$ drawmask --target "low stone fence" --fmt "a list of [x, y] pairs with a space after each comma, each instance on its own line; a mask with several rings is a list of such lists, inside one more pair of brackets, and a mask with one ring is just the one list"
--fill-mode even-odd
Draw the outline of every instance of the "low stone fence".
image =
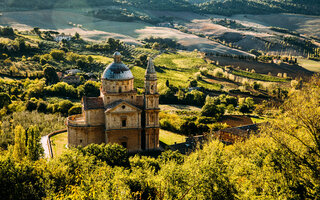
[[67, 129], [63, 129], [61, 130], [55, 131], [48, 134], [48, 139], [47, 143], [48, 143], [49, 154], [52, 159], [53, 157], [53, 153], [51, 143], [50, 137], [51, 139], [51, 137], [56, 135], [67, 131]]

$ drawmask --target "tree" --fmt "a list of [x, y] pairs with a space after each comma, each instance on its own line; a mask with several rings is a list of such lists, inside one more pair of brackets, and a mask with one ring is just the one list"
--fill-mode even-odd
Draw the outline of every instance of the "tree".
[[285, 176], [288, 177], [290, 190], [298, 195], [300, 199], [315, 199], [319, 197], [320, 193], [319, 189], [320, 181], [320, 173], [319, 169], [320, 163], [320, 91], [319, 76], [314, 76], [310, 83], [306, 84], [301, 90], [295, 90], [284, 103], [283, 108], [283, 112], [278, 116], [276, 120], [273, 120], [262, 129], [264, 133], [271, 136], [276, 143], [282, 156], [275, 160], [279, 169], [285, 169]]
[[135, 61], [135, 64], [139, 66], [146, 66], [148, 61], [148, 56], [145, 54], [140, 54]]
[[96, 97], [100, 95], [100, 87], [99, 83], [98, 83], [94, 81], [87, 81], [84, 85], [84, 96], [91, 97]]
[[68, 114], [69, 116], [79, 114], [81, 114], [82, 110], [82, 106], [78, 105], [74, 105], [76, 106], [71, 107], [68, 112]]
[[14, 35], [14, 31], [12, 27], [0, 27], [0, 35], [5, 36], [13, 36]]
[[87, 59], [89, 63], [93, 63], [94, 60], [92, 56], [88, 56]]
[[185, 94], [184, 103], [189, 104], [187, 105], [192, 105], [203, 106], [205, 102], [206, 97], [204, 93], [200, 91], [196, 90], [192, 90], [192, 91]]
[[254, 109], [254, 102], [252, 98], [248, 97], [245, 100], [239, 104], [239, 111], [244, 114], [247, 113], [252, 113]]
[[183, 134], [189, 136], [195, 135], [199, 132], [197, 127], [195, 123], [191, 121], [186, 121], [181, 125], [180, 130], [181, 134]]
[[98, 160], [106, 162], [109, 165], [113, 167], [116, 166], [120, 166], [127, 167], [130, 165], [129, 161], [129, 157], [127, 151], [127, 149], [122, 146], [118, 144], [103, 144], [99, 145], [95, 144], [91, 144], [82, 149], [80, 149], [81, 151], [84, 155], [93, 156]]
[[21, 52], [25, 51], [26, 49], [26, 44], [24, 39], [20, 38], [16, 38], [14, 41], [15, 44]]
[[152, 49], [158, 49], [156, 50], [160, 49], [160, 44], [157, 42], [156, 42], [152, 45]]
[[54, 49], [52, 50], [51, 50], [50, 54], [52, 57], [54, 59], [58, 61], [62, 60], [64, 59], [66, 54], [65, 53], [63, 50]]
[[33, 29], [34, 33], [35, 33], [40, 36], [41, 32], [40, 33], [40, 28], [38, 27], [34, 27]]
[[1, 92], [0, 95], [0, 109], [1, 109], [6, 106], [8, 106], [11, 102], [10, 96], [8, 94]]
[[189, 82], [189, 87], [197, 87], [198, 83], [197, 84], [197, 80], [193, 80]]
[[64, 100], [60, 102], [59, 101], [58, 110], [58, 111], [65, 115], [68, 115], [68, 111], [71, 110], [69, 109], [73, 107], [73, 103], [69, 100]]
[[13, 158], [17, 159], [15, 160], [21, 160], [24, 156], [25, 158], [26, 146], [26, 135], [25, 130], [21, 125], [17, 125], [14, 130], [15, 137], [14, 142]]
[[51, 95], [63, 97], [77, 98], [78, 94], [77, 93], [77, 89], [73, 87], [74, 86], [68, 84], [64, 82], [60, 82], [56, 84], [51, 86], [50, 90], [48, 90], [48, 93]]
[[46, 113], [48, 104], [44, 101], [39, 101], [37, 105], [37, 111], [39, 112]]
[[42, 147], [40, 143], [40, 132], [38, 127], [33, 125], [31, 126], [30, 126], [27, 132], [27, 149], [26, 154], [27, 152], [27, 156], [30, 160], [34, 161], [38, 160], [43, 153], [43, 151]]
[[80, 35], [77, 31], [74, 36], [75, 39], [78, 40], [80, 39]]
[[212, 117], [213, 117], [217, 120], [218, 120], [224, 115], [225, 111], [225, 106], [221, 105], [217, 105], [213, 104], [215, 103], [209, 102], [207, 103], [202, 107], [201, 112], [201, 116]]
[[170, 84], [168, 78], [166, 81], [166, 86], [169, 87], [170, 87]]
[[55, 68], [51, 66], [46, 64], [44, 67], [44, 76], [46, 79], [46, 84], [54, 84], [60, 81], [59, 80], [59, 79], [57, 74]]
[[255, 90], [259, 90], [261, 88], [261, 84], [257, 83], [258, 82], [254, 82], [253, 85], [253, 89]]
[[33, 100], [28, 100], [26, 104], [26, 110], [30, 111], [30, 112], [37, 109], [37, 106], [38, 104], [36, 100], [32, 99]]

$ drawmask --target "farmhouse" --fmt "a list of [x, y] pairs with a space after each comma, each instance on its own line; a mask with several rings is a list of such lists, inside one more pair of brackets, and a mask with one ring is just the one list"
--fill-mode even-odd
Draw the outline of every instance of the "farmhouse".
[[134, 87], [134, 78], [130, 70], [125, 64], [121, 62], [121, 56], [119, 52], [114, 53], [114, 62], [109, 65], [105, 70], [102, 76], [102, 85], [100, 91], [100, 97], [83, 97], [82, 102], [82, 114], [68, 117], [67, 121], [68, 133], [68, 145], [73, 146], [85, 146], [92, 143], [117, 143], [125, 147], [130, 151], [136, 151], [153, 149], [157, 149], [159, 146], [159, 95], [157, 91], [157, 80], [155, 68], [151, 59], [149, 59], [145, 75], [145, 91], [143, 95], [138, 95]]
[[262, 124], [250, 124], [252, 125], [248, 125], [230, 128], [223, 129], [217, 132], [217, 138], [222, 142], [226, 144], [232, 144], [238, 141], [244, 141], [249, 138], [249, 137], [251, 134], [255, 134], [258, 132], [259, 126]]
[[71, 35], [64, 35], [62, 34], [57, 36], [53, 39], [57, 42], [61, 42], [63, 40], [70, 41], [72, 37]]

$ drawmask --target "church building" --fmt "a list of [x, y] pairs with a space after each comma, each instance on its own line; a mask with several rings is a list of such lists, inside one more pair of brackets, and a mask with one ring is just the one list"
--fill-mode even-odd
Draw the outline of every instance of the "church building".
[[85, 146], [94, 143], [98, 144], [105, 143], [117, 143], [132, 151], [149, 150], [159, 148], [159, 95], [157, 91], [157, 78], [155, 68], [151, 58], [149, 59], [146, 70], [145, 77], [145, 90], [143, 95], [138, 95], [134, 87], [134, 78], [130, 70], [121, 60], [121, 55], [118, 51], [114, 55], [114, 62], [109, 65], [102, 74], [102, 85], [100, 91], [100, 97], [83, 97], [82, 102], [82, 114], [68, 117], [67, 121], [68, 135], [68, 146]]

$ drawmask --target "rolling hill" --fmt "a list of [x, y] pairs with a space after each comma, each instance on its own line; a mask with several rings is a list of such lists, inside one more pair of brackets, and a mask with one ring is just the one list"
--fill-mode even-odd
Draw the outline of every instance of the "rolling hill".
[[163, 0], [159, 1], [151, 0], [130, 0], [126, 1], [112, 0], [98, 0], [88, 1], [68, 0], [64, 1], [56, 0], [41, 1], [37, 0], [31, 0], [27, 1], [21, 0], [0, 0], [0, 11], [19, 9], [40, 9], [63, 8], [84, 8], [100, 6], [116, 6], [133, 7], [143, 9], [159, 10], [182, 11], [193, 11], [198, 13], [227, 15], [228, 16], [236, 14], [257, 14], [280, 13], [289, 13], [313, 15], [320, 15], [320, 2], [316, 0], [285, 0], [281, 1], [275, 0], [204, 0]]

